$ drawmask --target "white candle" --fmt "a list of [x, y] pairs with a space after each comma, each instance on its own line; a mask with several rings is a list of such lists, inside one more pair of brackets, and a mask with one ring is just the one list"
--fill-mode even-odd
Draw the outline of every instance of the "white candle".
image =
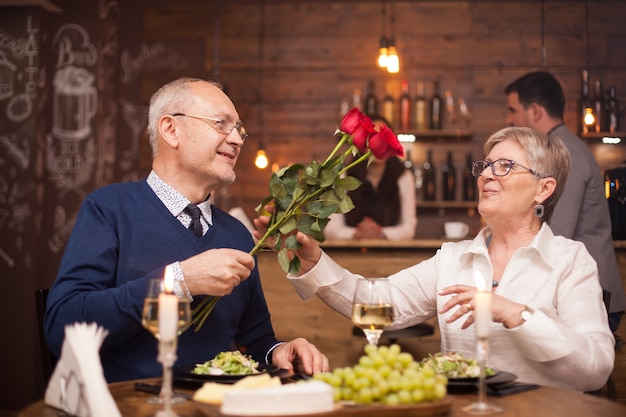
[[174, 276], [168, 265], [165, 270], [164, 281], [164, 292], [159, 293], [158, 319], [160, 340], [165, 341], [171, 341], [176, 338], [177, 334], [178, 320], [178, 299], [176, 295], [173, 291], [174, 285]]
[[477, 291], [474, 297], [474, 317], [476, 328], [476, 336], [481, 339], [489, 337], [490, 328], [492, 320], [491, 309], [491, 293], [486, 291], [485, 290], [486, 284], [482, 275], [479, 271], [475, 271], [474, 275]]

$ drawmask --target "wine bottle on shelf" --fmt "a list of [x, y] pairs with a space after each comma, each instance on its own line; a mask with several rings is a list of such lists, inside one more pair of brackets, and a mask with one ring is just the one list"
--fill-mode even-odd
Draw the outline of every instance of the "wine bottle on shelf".
[[367, 93], [365, 99], [365, 114], [371, 117], [378, 114], [378, 102], [377, 98], [375, 94], [374, 81], [370, 80], [368, 84]]
[[423, 197], [424, 201], [434, 201], [436, 197], [436, 175], [435, 168], [433, 164], [433, 153], [432, 149], [428, 149], [427, 159], [423, 166], [423, 176], [422, 176], [424, 195]]
[[456, 172], [453, 163], [453, 156], [451, 151], [447, 151], [447, 156], [446, 163], [442, 167], [442, 185], [443, 187], [442, 192], [443, 200], [450, 201], [454, 201], [456, 198]]
[[393, 98], [388, 88], [387, 87], [383, 103], [383, 116], [389, 123], [393, 124], [395, 121], [395, 106]]
[[345, 115], [349, 112], [350, 108], [349, 99], [345, 98], [341, 101], [340, 105], [339, 114], [338, 120], [342, 120]]
[[353, 95], [353, 108], [358, 108], [356, 109], [362, 110], [362, 106], [361, 97], [362, 93], [360, 89], [355, 89]]
[[472, 168], [472, 163], [473, 161], [471, 152], [467, 152], [466, 164], [463, 170], [462, 176], [463, 180], [463, 201], [475, 201], [477, 198], [477, 185], [476, 178], [471, 174]]
[[588, 133], [590, 129], [592, 129], [595, 124], [595, 118], [593, 112], [593, 103], [589, 95], [589, 72], [586, 70], [582, 70], [581, 96], [581, 100], [580, 107], [581, 105], [580, 122], [580, 131], [584, 133]]
[[413, 163], [411, 156], [411, 150], [407, 150], [405, 156], [404, 165], [406, 168], [406, 169], [411, 171], [412, 173], [414, 168]]
[[401, 95], [399, 101], [400, 118], [400, 122], [399, 126], [402, 131], [407, 132], [411, 129], [411, 99], [409, 93], [409, 86], [407, 80], [403, 80], [401, 84]]
[[433, 94], [430, 101], [430, 129], [435, 130], [442, 130], [442, 100], [440, 94], [440, 84], [438, 80], [434, 82], [434, 89]]
[[609, 115], [609, 131], [611, 133], [620, 131], [620, 125], [619, 121], [620, 111], [620, 105], [617, 96], [616, 89], [615, 85], [611, 85], [609, 91], [608, 111]]
[[446, 90], [444, 94], [445, 109], [444, 114], [445, 114], [445, 118], [444, 129], [453, 129], [456, 125], [457, 119], [456, 121], [456, 116], [455, 101], [450, 90]]
[[414, 104], [415, 122], [415, 131], [424, 131], [429, 128], [428, 117], [428, 105], [427, 101], [425, 97], [425, 87], [423, 82], [417, 82], [416, 93]]
[[602, 81], [596, 79], [595, 84], [594, 109], [596, 120], [595, 128], [596, 132], [606, 132], [608, 129], [608, 114], [607, 114], [605, 102], [603, 94], [603, 88]]

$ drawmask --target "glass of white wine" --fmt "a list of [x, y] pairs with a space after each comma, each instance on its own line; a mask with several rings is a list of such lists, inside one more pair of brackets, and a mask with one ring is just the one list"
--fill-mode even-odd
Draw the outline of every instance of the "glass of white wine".
[[[142, 323], [143, 327], [150, 331], [158, 340], [160, 339], [159, 330], [159, 316], [158, 312], [159, 300], [159, 295], [165, 291], [163, 279], [151, 279], [148, 284], [148, 289], [144, 303], [142, 318]], [[191, 316], [190, 299], [185, 297], [178, 297], [178, 310], [177, 333], [179, 335], [189, 327], [191, 323]], [[171, 379], [171, 375], [167, 375], [168, 370], [171, 374], [171, 368], [169, 370], [164, 368], [164, 381], [163, 381], [160, 395], [149, 398], [148, 402], [152, 404], [162, 404], [166, 394], [165, 390], [171, 390], [171, 384], [168, 384], [165, 379]], [[174, 292], [177, 294], [183, 294], [180, 290], [180, 282], [174, 279]], [[174, 395], [171, 399], [173, 403], [177, 403], [186, 402], [185, 398]], [[176, 344], [177, 338], [175, 338], [173, 343]], [[177, 348], [174, 346], [174, 353]]]
[[388, 279], [382, 278], [375, 279], [358, 279], [353, 299], [352, 318], [353, 323], [363, 331], [369, 344], [377, 345], [384, 330], [392, 324], [394, 317], [394, 310], [392, 301], [390, 285]]

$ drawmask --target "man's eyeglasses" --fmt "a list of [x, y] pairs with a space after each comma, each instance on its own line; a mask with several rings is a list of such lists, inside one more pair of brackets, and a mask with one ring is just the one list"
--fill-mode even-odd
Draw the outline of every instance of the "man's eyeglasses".
[[472, 175], [476, 177], [480, 176], [485, 169], [490, 166], [495, 177], [496, 176], [506, 176], [511, 170], [514, 166], [518, 166], [529, 171], [530, 173], [539, 178], [542, 178], [542, 175], [531, 169], [512, 160], [506, 159], [499, 159], [491, 162], [484, 160], [480, 160], [472, 162]]
[[245, 141], [248, 136], [247, 132], [245, 128], [240, 120], [234, 123], [226, 121], [225, 119], [213, 118], [206, 117], [181, 113], [175, 113], [170, 116], [180, 116], [193, 118], [210, 122], [216, 130], [223, 134], [228, 135], [235, 129], [237, 130], [242, 140]]

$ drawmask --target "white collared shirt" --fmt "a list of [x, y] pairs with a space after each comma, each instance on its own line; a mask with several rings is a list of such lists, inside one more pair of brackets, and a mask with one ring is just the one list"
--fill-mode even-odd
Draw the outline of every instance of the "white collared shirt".
[[[509, 262], [494, 294], [531, 307], [535, 312], [529, 321], [515, 328], [507, 329], [500, 323], [493, 322], [490, 329], [490, 351], [488, 363], [491, 367], [516, 374], [521, 381], [584, 391], [596, 390], [604, 385], [613, 368], [614, 358], [614, 338], [609, 329], [595, 262], [582, 244], [553, 234], [545, 223], [530, 245], [518, 249]], [[476, 357], [475, 328], [461, 329], [464, 317], [450, 324], [444, 321], [451, 312], [442, 315], [437, 312], [453, 295], [439, 296], [438, 292], [443, 288], [456, 284], [475, 286], [474, 270], [481, 271], [491, 289], [492, 268], [485, 240], [492, 233], [486, 227], [475, 239], [452, 243], [444, 243], [433, 257], [390, 276], [396, 315], [392, 329], [405, 328], [437, 316], [441, 335], [441, 352], [459, 352], [469, 357]], [[337, 264], [324, 252], [319, 262], [312, 270], [301, 276], [288, 275], [300, 297], [305, 299], [317, 294], [326, 303], [347, 317], [351, 315], [352, 295], [359, 275], [352, 274]]]

